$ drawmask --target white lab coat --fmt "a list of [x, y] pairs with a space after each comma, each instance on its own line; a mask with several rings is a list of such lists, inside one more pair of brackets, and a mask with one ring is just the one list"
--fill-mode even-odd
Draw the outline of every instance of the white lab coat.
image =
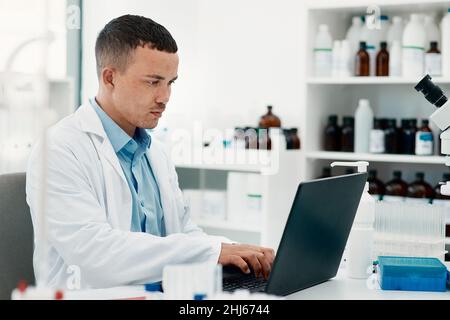
[[[208, 236], [191, 221], [188, 209], [185, 205], [174, 166], [160, 143], [154, 138], [148, 153], [149, 160], [159, 186], [167, 236], [159, 237], [144, 233], [130, 233], [132, 206], [130, 190], [118, 159], [98, 117], [92, 106], [86, 104], [51, 128], [48, 137], [48, 183], [46, 213], [48, 221], [49, 270], [47, 276], [47, 285], [67, 289], [67, 283], [77, 284], [74, 271], [81, 270], [81, 288], [99, 288], [155, 282], [161, 280], [163, 267], [170, 264], [201, 262], [210, 262], [217, 263], [222, 243], [230, 240], [220, 237]], [[40, 222], [38, 215], [40, 191], [42, 187], [40, 176], [42, 169], [42, 143], [38, 143], [31, 153], [27, 173], [26, 192], [35, 231]], [[40, 246], [35, 234], [34, 268], [36, 272], [40, 257], [36, 254]]]

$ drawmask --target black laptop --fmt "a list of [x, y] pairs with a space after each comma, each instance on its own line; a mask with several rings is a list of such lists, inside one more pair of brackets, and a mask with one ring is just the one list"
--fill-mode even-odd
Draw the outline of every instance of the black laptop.
[[246, 289], [252, 292], [264, 292], [275, 295], [284, 296], [326, 281], [336, 276], [344, 250], [367, 178], [367, 172], [303, 182], [299, 185], [281, 240], [269, 279], [256, 278], [253, 274], [245, 275], [235, 267], [223, 267], [223, 291], [233, 291], [239, 289]]

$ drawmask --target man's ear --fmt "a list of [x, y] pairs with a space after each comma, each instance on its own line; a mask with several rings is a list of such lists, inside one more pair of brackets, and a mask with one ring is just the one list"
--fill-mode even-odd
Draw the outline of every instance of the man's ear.
[[102, 69], [100, 80], [103, 86], [109, 89], [113, 89], [115, 85], [115, 80], [116, 70], [112, 68], [107, 68], [109, 67]]

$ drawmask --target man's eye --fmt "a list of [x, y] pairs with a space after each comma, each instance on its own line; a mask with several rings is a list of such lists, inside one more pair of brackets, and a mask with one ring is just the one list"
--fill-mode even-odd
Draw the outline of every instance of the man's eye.
[[169, 81], [169, 85], [171, 85], [175, 84], [175, 81], [171, 81], [170, 83]]
[[148, 84], [152, 86], [155, 86], [159, 84], [159, 81], [148, 81]]

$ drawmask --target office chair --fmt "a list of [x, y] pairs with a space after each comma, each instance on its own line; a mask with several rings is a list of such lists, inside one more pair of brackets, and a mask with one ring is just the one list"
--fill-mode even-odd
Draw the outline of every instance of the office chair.
[[15, 174], [10, 174], [0, 175], [0, 300], [10, 299], [12, 290], [15, 288], [20, 280], [24, 280], [29, 284], [34, 284], [33, 257], [33, 227], [29, 208], [26, 202], [25, 184], [26, 178], [25, 173], [19, 173]]

